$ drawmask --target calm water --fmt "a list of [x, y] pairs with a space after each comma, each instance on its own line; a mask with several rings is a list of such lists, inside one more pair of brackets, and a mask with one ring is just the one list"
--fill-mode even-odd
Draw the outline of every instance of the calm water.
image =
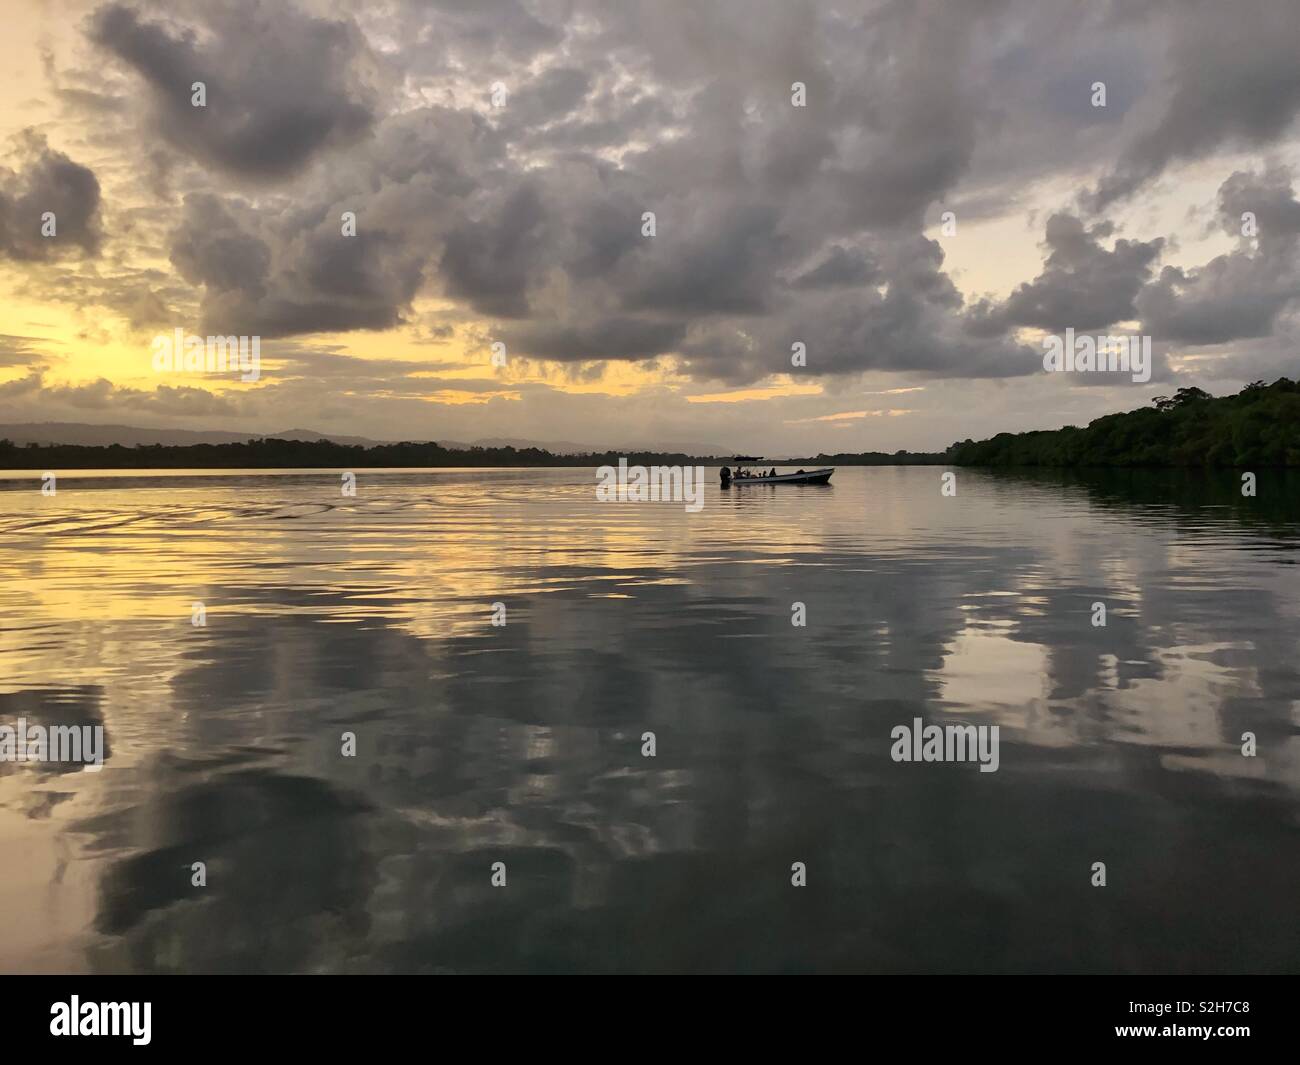
[[[840, 468], [831, 487], [719, 489], [711, 471], [702, 513], [674, 504], [597, 504], [592, 470], [360, 473], [356, 498], [341, 497], [338, 474], [61, 478], [57, 497], [43, 498], [32, 475], [0, 482], [0, 722], [103, 723], [110, 752], [102, 772], [0, 763], [0, 969], [7, 971], [1267, 971], [1300, 969], [1300, 569], [1300, 480], [1261, 476], [1258, 499], [1241, 500], [1234, 475], [1115, 474], [1095, 479], [960, 472], [957, 498], [942, 498], [935, 468]], [[893, 763], [889, 731], [914, 719], [1001, 726], [1001, 769]], [[790, 886], [793, 861], [807, 863], [808, 887]], [[657, 733], [657, 758], [641, 757], [642, 732]], [[1090, 886], [1092, 862], [1107, 863], [1107, 887]], [[192, 862], [206, 862], [208, 886], [191, 887]], [[340, 756], [342, 732], [357, 734], [357, 757]], [[1093, 602], [1108, 604], [1107, 627], [1092, 627]], [[495, 861], [507, 863], [507, 887], [488, 882]], [[1257, 735], [1258, 757], [1241, 756], [1244, 731]], [[806, 604], [807, 627], [791, 626], [793, 602]], [[507, 625], [490, 625], [493, 602], [506, 604]], [[207, 626], [191, 625], [193, 602], [206, 604]]]

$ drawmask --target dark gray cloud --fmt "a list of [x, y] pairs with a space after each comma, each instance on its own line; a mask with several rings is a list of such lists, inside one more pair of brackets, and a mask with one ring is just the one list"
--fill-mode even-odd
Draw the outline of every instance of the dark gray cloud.
[[835, 244], [816, 265], [797, 275], [791, 283], [794, 289], [814, 289], [847, 285], [861, 285], [871, 282], [879, 277], [879, 266], [861, 250]]
[[513, 129], [523, 130], [533, 127], [543, 127], [564, 120], [584, 101], [591, 87], [593, 72], [567, 67], [552, 67], [513, 92], [507, 92], [509, 118]]
[[514, 74], [565, 39], [565, 6], [540, 5], [522, 0], [400, 0], [389, 9], [373, 13], [383, 31], [394, 41], [417, 45], [407, 49], [404, 67], [416, 73], [445, 74], [449, 65], [482, 69], [494, 80], [502, 74]]
[[256, 296], [264, 292], [271, 255], [267, 245], [242, 227], [230, 208], [215, 196], [195, 194], [187, 198], [181, 223], [172, 236], [171, 259], [184, 278], [192, 283], [208, 285], [220, 291], [238, 290]]
[[[17, 147], [17, 170], [0, 166], [0, 256], [21, 260], [44, 260], [72, 254], [97, 255], [101, 240], [100, 185], [93, 171], [75, 162], [61, 152], [50, 149], [41, 135], [29, 131], [20, 137]], [[54, 215], [52, 236], [42, 235], [47, 213]]]
[[973, 378], [1013, 377], [1041, 370], [1041, 356], [1009, 338], [1006, 330], [983, 330], [942, 268], [943, 255], [938, 243], [920, 237], [886, 245], [881, 252], [881, 284], [859, 288], [836, 288], [809, 294], [783, 308], [781, 313], [750, 324], [745, 330], [729, 323], [693, 330], [683, 348], [691, 370], [699, 376], [739, 384], [770, 374], [791, 372], [792, 344], [804, 343], [808, 366], [796, 372], [816, 377], [877, 370]]
[[657, 213], [658, 235], [645, 239], [639, 254], [631, 261], [624, 300], [628, 308], [697, 315], [724, 313], [759, 314], [767, 308], [769, 291], [777, 280], [771, 275], [772, 264], [781, 261], [781, 237], [777, 231], [779, 213], [773, 205], [756, 205], [682, 216], [670, 208]]
[[[220, 333], [258, 333], [270, 337], [332, 331], [383, 329], [405, 321], [412, 300], [425, 284], [461, 300], [478, 313], [508, 316], [526, 313], [530, 277], [547, 252], [534, 229], [550, 221], [529, 181], [502, 171], [503, 142], [481, 117], [434, 106], [394, 116], [378, 130], [367, 151], [317, 173], [315, 180], [286, 195], [253, 199], [206, 192], [189, 194], [168, 242], [172, 261], [188, 282], [201, 288], [202, 319]], [[356, 215], [356, 236], [343, 234], [343, 213]]]
[[1134, 22], [1149, 18], [1158, 25], [1163, 46], [1163, 78], [1158, 99], [1149, 110], [1155, 114], [1124, 146], [1114, 166], [1099, 183], [1089, 201], [1099, 208], [1133, 193], [1176, 161], [1200, 158], [1223, 146], [1239, 149], [1261, 148], [1275, 141], [1293, 125], [1300, 106], [1300, 22], [1293, 0], [1248, 0], [1228, 5], [1209, 0], [1150, 0], [1125, 12]]
[[527, 315], [530, 309], [527, 294], [530, 278], [544, 251], [541, 235], [548, 215], [537, 189], [525, 182], [502, 197], [499, 202], [488, 205], [483, 217], [464, 222], [446, 236], [440, 263], [440, 272], [448, 295], [467, 300], [473, 309], [485, 315], [515, 319]]
[[1048, 252], [1042, 273], [1031, 282], [1020, 285], [1001, 306], [990, 311], [979, 327], [984, 331], [1029, 326], [1057, 332], [1069, 327], [1082, 332], [1137, 318], [1134, 303], [1161, 252], [1163, 241], [1140, 242], [1119, 238], [1108, 251], [1100, 242], [1113, 236], [1115, 227], [1105, 222], [1088, 228], [1075, 216], [1060, 212], [1047, 219], [1044, 244]]
[[421, 254], [407, 246], [398, 233], [363, 223], [355, 236], [343, 236], [342, 211], [332, 217], [312, 213], [312, 219], [269, 217], [243, 201], [221, 200], [203, 193], [187, 196], [181, 221], [171, 238], [171, 261], [189, 282], [203, 286], [202, 321], [206, 331], [221, 334], [256, 334], [273, 337], [313, 332], [384, 328], [397, 324], [421, 280]]
[[1300, 295], [1300, 260], [1296, 257], [1300, 229], [1300, 203], [1295, 199], [1289, 172], [1278, 167], [1261, 173], [1236, 172], [1224, 182], [1219, 191], [1219, 219], [1224, 231], [1237, 240], [1238, 248], [1190, 271], [1168, 265], [1137, 299], [1145, 330], [1163, 339], [1197, 345], [1211, 345], [1270, 335], [1282, 310]]
[[[138, 73], [147, 85], [154, 127], [169, 143], [200, 162], [244, 177], [275, 178], [293, 174], [325, 147], [353, 143], [369, 130], [374, 118], [372, 93], [357, 73], [368, 47], [354, 22], [313, 17], [290, 4], [262, 4], [252, 0], [229, 0], [195, 7], [205, 32], [201, 37], [194, 27], [173, 28], [168, 23], [144, 18], [134, 8], [118, 3], [105, 4], [92, 15], [90, 38]], [[191, 87], [197, 81], [206, 86], [206, 106], [193, 107]]]
[[663, 352], [675, 350], [685, 335], [684, 323], [632, 317], [608, 317], [589, 322], [557, 323], [542, 320], [507, 326], [500, 335], [508, 350], [523, 352], [533, 357], [564, 362], [594, 360], [645, 360]]

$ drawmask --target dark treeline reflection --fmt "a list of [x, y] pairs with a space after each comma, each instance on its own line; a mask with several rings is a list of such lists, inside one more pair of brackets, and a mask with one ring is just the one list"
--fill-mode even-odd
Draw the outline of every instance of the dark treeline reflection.
[[1020, 467], [980, 472], [1010, 486], [1027, 485], [1084, 492], [1095, 506], [1125, 510], [1135, 522], [1177, 523], [1181, 528], [1205, 526], [1230, 520], [1247, 532], [1292, 539], [1300, 534], [1300, 470], [1267, 467], [1254, 471], [1240, 469], [1116, 468], [1047, 469]]

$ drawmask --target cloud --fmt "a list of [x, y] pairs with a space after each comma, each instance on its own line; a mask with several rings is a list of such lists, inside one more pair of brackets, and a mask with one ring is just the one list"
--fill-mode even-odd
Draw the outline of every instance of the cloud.
[[315, 332], [387, 328], [398, 323], [421, 281], [421, 253], [407, 246], [396, 233], [372, 225], [352, 237], [342, 236], [341, 213], [316, 218], [304, 229], [302, 219], [284, 220], [236, 199], [221, 200], [205, 193], [186, 197], [182, 219], [170, 239], [170, 259], [185, 279], [203, 287], [202, 318], [205, 332], [276, 337]]
[[1088, 198], [1093, 208], [1102, 208], [1136, 191], [1176, 161], [1200, 159], [1221, 147], [1258, 148], [1274, 142], [1292, 127], [1300, 106], [1300, 25], [1293, 0], [1248, 0], [1230, 5], [1204, 0], [1171, 3], [1166, 0], [1148, 0], [1142, 13], [1156, 23], [1165, 42], [1164, 79], [1154, 117], [1124, 146], [1116, 162]]
[[543, 253], [541, 237], [547, 216], [541, 197], [533, 186], [524, 182], [501, 197], [499, 202], [488, 204], [481, 217], [458, 225], [445, 239], [439, 272], [448, 295], [466, 300], [473, 309], [484, 315], [506, 318], [523, 317], [529, 313], [528, 290], [530, 278]]
[[622, 316], [575, 323], [534, 321], [508, 326], [501, 331], [501, 338], [509, 351], [519, 351], [535, 358], [564, 362], [595, 360], [644, 360], [676, 349], [683, 339], [686, 327], [680, 322]]
[[1114, 233], [1113, 225], [1104, 222], [1089, 228], [1073, 215], [1057, 212], [1046, 222], [1045, 243], [1048, 253], [1042, 273], [1032, 281], [1018, 286], [1001, 306], [988, 311], [979, 328], [998, 330], [1026, 325], [1056, 332], [1071, 327], [1078, 331], [1099, 329], [1138, 317], [1134, 302], [1148, 278], [1164, 244], [1162, 239], [1145, 242], [1117, 239], [1109, 251], [1100, 242]]
[[[1271, 335], [1280, 312], [1300, 295], [1300, 262], [1296, 256], [1300, 232], [1300, 204], [1294, 197], [1289, 170], [1275, 168], [1261, 172], [1234, 172], [1219, 189], [1219, 218], [1224, 231], [1237, 239], [1238, 248], [1191, 270], [1167, 266], [1156, 281], [1146, 287], [1137, 301], [1145, 330], [1161, 339], [1195, 345], [1212, 345]], [[1247, 213], [1253, 216], [1258, 238], [1245, 234]]]
[[814, 289], [850, 285], [864, 285], [879, 278], [879, 266], [862, 250], [835, 244], [817, 265], [799, 274], [790, 284], [797, 289]]
[[[298, 171], [324, 149], [354, 143], [370, 130], [375, 117], [373, 91], [359, 72], [369, 48], [353, 21], [316, 18], [289, 4], [266, 4], [251, 0], [228, 0], [193, 8], [202, 21], [202, 34], [194, 25], [145, 20], [131, 7], [118, 3], [105, 4], [92, 15], [89, 33], [92, 40], [131, 68], [144, 80], [150, 104], [152, 126], [171, 146], [203, 164], [248, 178], [282, 178]], [[201, 81], [206, 89], [206, 107], [193, 107], [191, 85]]]
[[[94, 171], [71, 160], [67, 155], [49, 148], [43, 136], [28, 130], [18, 138], [17, 154], [18, 170], [0, 167], [0, 255], [15, 260], [43, 260], [75, 253], [91, 256], [98, 254], [101, 240], [100, 187]], [[42, 235], [46, 213], [54, 214], [54, 236]]]
[[38, 338], [0, 334], [0, 367], [35, 367], [44, 363], [45, 356], [36, 349], [41, 342]]
[[756, 314], [766, 309], [773, 280], [769, 264], [780, 260], [780, 237], [776, 230], [780, 214], [774, 206], [766, 204], [700, 211], [698, 215], [678, 214], [671, 208], [662, 212], [660, 236], [647, 238], [636, 256], [628, 260], [624, 303], [631, 309], [697, 315], [721, 313]]
[[[482, 117], [433, 106], [393, 117], [377, 133], [370, 150], [297, 186], [293, 195], [246, 197], [204, 191], [189, 194], [168, 240], [171, 260], [185, 279], [202, 290], [202, 319], [220, 333], [258, 333], [268, 337], [389, 328], [406, 320], [413, 299], [427, 283], [486, 313], [516, 315], [526, 311], [530, 271], [545, 260], [545, 250], [532, 232], [547, 219], [526, 181], [493, 175], [502, 158], [502, 144]], [[356, 236], [343, 236], [343, 212], [356, 215]]]
[[46, 383], [43, 370], [37, 369], [20, 378], [0, 384], [0, 408], [17, 401], [16, 414], [28, 420], [39, 410], [43, 420], [50, 420], [51, 413], [119, 412], [128, 411], [167, 417], [197, 417], [238, 416], [240, 405], [229, 397], [191, 386], [160, 385], [152, 391], [118, 386], [104, 377], [76, 385], [52, 385]]
[[[585, 23], [513, 4], [397, 6], [356, 21], [327, 22], [286, 7], [267, 10], [238, 1], [195, 8], [199, 22], [153, 21], [122, 5], [105, 5], [94, 17], [91, 34], [150, 83], [150, 115], [168, 143], [201, 162], [271, 185], [254, 197], [214, 187], [185, 195], [167, 247], [179, 275], [201, 292], [201, 318], [208, 331], [282, 337], [330, 331], [387, 329], [411, 319], [418, 295], [441, 295], [509, 342], [513, 354], [567, 362], [683, 355], [689, 371], [731, 381], [764, 376], [771, 366], [742, 343], [701, 349], [719, 335], [784, 338], [834, 293], [835, 330], [848, 334], [854, 305], [871, 317], [850, 351], [822, 359], [814, 373], [849, 374], [880, 365], [937, 368], [946, 356], [955, 374], [1000, 372], [1001, 337], [967, 337], [957, 292], [940, 272], [892, 278], [869, 238], [874, 230], [906, 242], [932, 197], [958, 179], [970, 153], [975, 104], [964, 90], [970, 33], [987, 11], [929, 20], [894, 4], [882, 4], [872, 25], [873, 55], [906, 57], [881, 67], [855, 61], [839, 34], [845, 15], [803, 5], [676, 12], [677, 26], [632, 6], [582, 5]], [[456, 95], [384, 112], [358, 73], [373, 52], [366, 33], [396, 42], [381, 64], [407, 78], [454, 86]], [[535, 69], [523, 80], [502, 65], [510, 102], [496, 111], [485, 100], [488, 84], [462, 85], [455, 73], [428, 65], [435, 53], [495, 76], [504, 57], [530, 56]], [[162, 86], [204, 79], [190, 70], [212, 71], [207, 115]], [[367, 136], [330, 167], [303, 170], [312, 158], [363, 129]], [[270, 51], [238, 47], [247, 15]], [[809, 108], [793, 109], [788, 88], [796, 77], [809, 87]], [[303, 56], [271, 63], [294, 34], [308, 42]], [[344, 209], [358, 213], [358, 236], [342, 238], [337, 218]], [[852, 99], [894, 97], [901, 106], [855, 111]], [[658, 235], [640, 235], [642, 213], [656, 212]], [[273, 132], [286, 124], [308, 132], [279, 140]]]
[[1012, 339], [1004, 328], [990, 328], [968, 308], [950, 278], [942, 271], [943, 253], [937, 242], [918, 237], [881, 247], [881, 283], [861, 289], [841, 288], [809, 294], [784, 308], [781, 314], [740, 326], [725, 323], [691, 331], [683, 350], [695, 375], [741, 385], [773, 373], [791, 372], [792, 343], [804, 343], [808, 365], [793, 372], [813, 377], [839, 376], [879, 370], [968, 378], [1017, 376], [1041, 371], [1041, 357]]

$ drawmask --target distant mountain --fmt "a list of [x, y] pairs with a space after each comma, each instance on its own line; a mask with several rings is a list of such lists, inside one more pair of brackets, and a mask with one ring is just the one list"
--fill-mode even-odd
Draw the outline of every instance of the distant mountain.
[[269, 434], [255, 434], [250, 438], [259, 438], [266, 437], [277, 439], [312, 441], [321, 440], [328, 440], [341, 444], [365, 446], [373, 446], [377, 444], [394, 442], [387, 440], [382, 441], [364, 437], [322, 433], [307, 429], [292, 429]]
[[109, 424], [101, 425], [81, 423], [46, 422], [0, 424], [0, 439], [9, 439], [22, 446], [28, 443], [98, 446], [122, 445], [127, 447], [160, 445], [177, 446], [208, 443], [212, 444], [239, 443], [261, 438], [292, 439], [311, 441], [329, 439], [338, 443], [368, 446], [386, 442], [361, 437], [319, 433], [313, 430], [293, 429], [275, 433], [260, 433], [207, 430], [155, 429]]
[[[396, 441], [326, 433], [308, 429], [293, 429], [271, 433], [206, 430], [157, 429], [111, 424], [95, 424], [64, 422], [0, 424], [0, 439], [8, 439], [21, 446], [30, 443], [93, 446], [182, 446], [196, 444], [240, 443], [255, 439], [284, 439], [309, 441], [330, 440], [336, 443], [368, 447]], [[517, 449], [536, 448], [558, 455], [582, 454], [607, 451], [677, 453], [700, 456], [733, 454], [733, 450], [716, 445], [666, 441], [611, 448], [569, 441], [545, 441], [517, 438], [481, 438], [470, 443], [438, 437], [422, 436], [411, 442], [428, 442], [432, 440], [449, 449], [465, 450], [472, 447], [493, 448], [513, 447]]]
[[729, 457], [737, 454], [737, 449], [713, 443], [703, 443], [671, 440], [660, 442], [644, 442], [626, 446], [617, 450], [633, 452], [677, 454], [704, 457], [710, 456]]
[[[492, 437], [476, 439], [464, 447], [498, 448], [511, 447], [517, 449], [536, 448], [549, 451], [553, 454], [580, 454], [601, 450], [590, 445], [568, 441], [543, 441], [521, 438]], [[461, 446], [453, 442], [446, 442], [445, 446], [452, 447]]]
[[517, 449], [538, 448], [560, 455], [614, 452], [641, 453], [682, 454], [700, 456], [734, 454], [734, 450], [719, 445], [672, 441], [626, 444], [612, 447], [569, 441], [542, 441], [519, 438], [496, 437], [477, 439], [470, 445], [460, 445], [452, 441], [438, 441], [448, 447], [473, 446], [489, 448], [513, 447]]

